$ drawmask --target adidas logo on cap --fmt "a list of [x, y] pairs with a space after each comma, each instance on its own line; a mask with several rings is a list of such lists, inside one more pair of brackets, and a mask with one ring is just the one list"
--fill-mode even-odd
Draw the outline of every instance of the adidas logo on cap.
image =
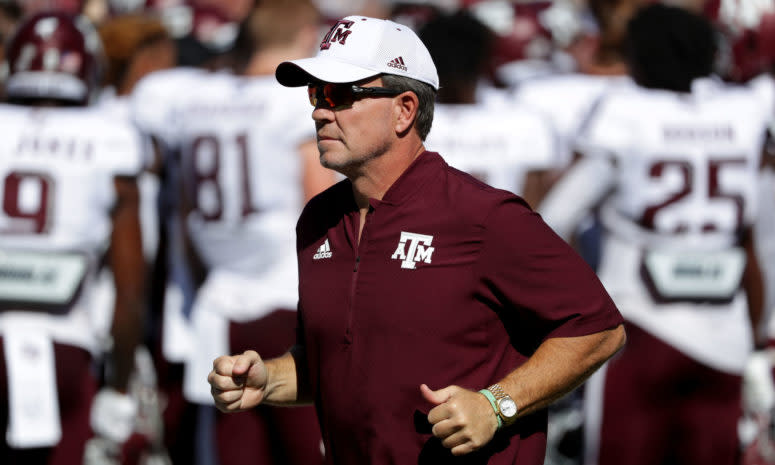
[[328, 238], [324, 243], [319, 247], [313, 257], [314, 260], [330, 258], [332, 257], [332, 253], [330, 247]]
[[387, 66], [395, 68], [406, 72], [408, 69], [405, 65], [403, 58], [400, 56], [396, 58], [395, 58], [387, 63]]

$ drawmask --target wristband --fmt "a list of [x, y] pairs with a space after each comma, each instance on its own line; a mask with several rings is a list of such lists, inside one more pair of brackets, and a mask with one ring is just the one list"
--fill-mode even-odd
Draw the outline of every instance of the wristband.
[[494, 395], [487, 389], [483, 389], [478, 392], [485, 396], [491, 405], [495, 414], [497, 421], [499, 430], [502, 427], [503, 423], [501, 418], [499, 412]]

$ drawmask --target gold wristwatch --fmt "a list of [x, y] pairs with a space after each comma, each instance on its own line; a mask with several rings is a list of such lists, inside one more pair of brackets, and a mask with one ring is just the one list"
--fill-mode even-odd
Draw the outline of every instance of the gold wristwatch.
[[491, 392], [494, 396], [498, 414], [504, 425], [510, 425], [515, 421], [518, 413], [518, 407], [512, 398], [506, 394], [500, 385], [496, 383], [488, 387], [487, 390]]

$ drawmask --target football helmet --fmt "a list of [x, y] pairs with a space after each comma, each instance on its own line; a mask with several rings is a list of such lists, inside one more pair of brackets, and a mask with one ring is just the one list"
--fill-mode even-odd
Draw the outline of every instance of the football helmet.
[[717, 23], [722, 32], [721, 57], [719, 65], [720, 73], [727, 79], [737, 82], [744, 82], [764, 72], [772, 71], [775, 64], [775, 0], [721, 0], [710, 4], [714, 7], [707, 12]]
[[469, 11], [495, 33], [492, 70], [495, 81], [508, 86], [516, 85], [524, 79], [572, 69], [576, 66], [566, 52], [566, 48], [574, 42], [587, 28], [582, 10], [571, 0], [528, 0], [517, 2], [510, 2], [498, 0], [467, 0], [464, 4]]
[[178, 39], [188, 37], [209, 50], [218, 53], [223, 52], [233, 45], [239, 31], [239, 26], [236, 22], [229, 20], [216, 6], [192, 3], [179, 5], [160, 10], [160, 17], [173, 38]]
[[5, 91], [9, 99], [52, 99], [78, 104], [87, 104], [95, 95], [99, 85], [101, 64], [102, 49], [99, 37], [88, 19], [62, 12], [43, 12], [32, 16], [21, 24], [9, 43], [6, 54], [8, 66], [8, 77]]

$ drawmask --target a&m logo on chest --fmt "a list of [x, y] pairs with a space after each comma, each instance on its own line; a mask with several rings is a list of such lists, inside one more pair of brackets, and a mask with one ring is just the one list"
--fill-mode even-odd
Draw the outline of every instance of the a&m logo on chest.
[[401, 268], [408, 269], [415, 269], [418, 262], [431, 263], [431, 258], [435, 248], [430, 246], [433, 240], [433, 236], [414, 233], [402, 231], [399, 243], [394, 253], [392, 254], [391, 259], [401, 260]]

